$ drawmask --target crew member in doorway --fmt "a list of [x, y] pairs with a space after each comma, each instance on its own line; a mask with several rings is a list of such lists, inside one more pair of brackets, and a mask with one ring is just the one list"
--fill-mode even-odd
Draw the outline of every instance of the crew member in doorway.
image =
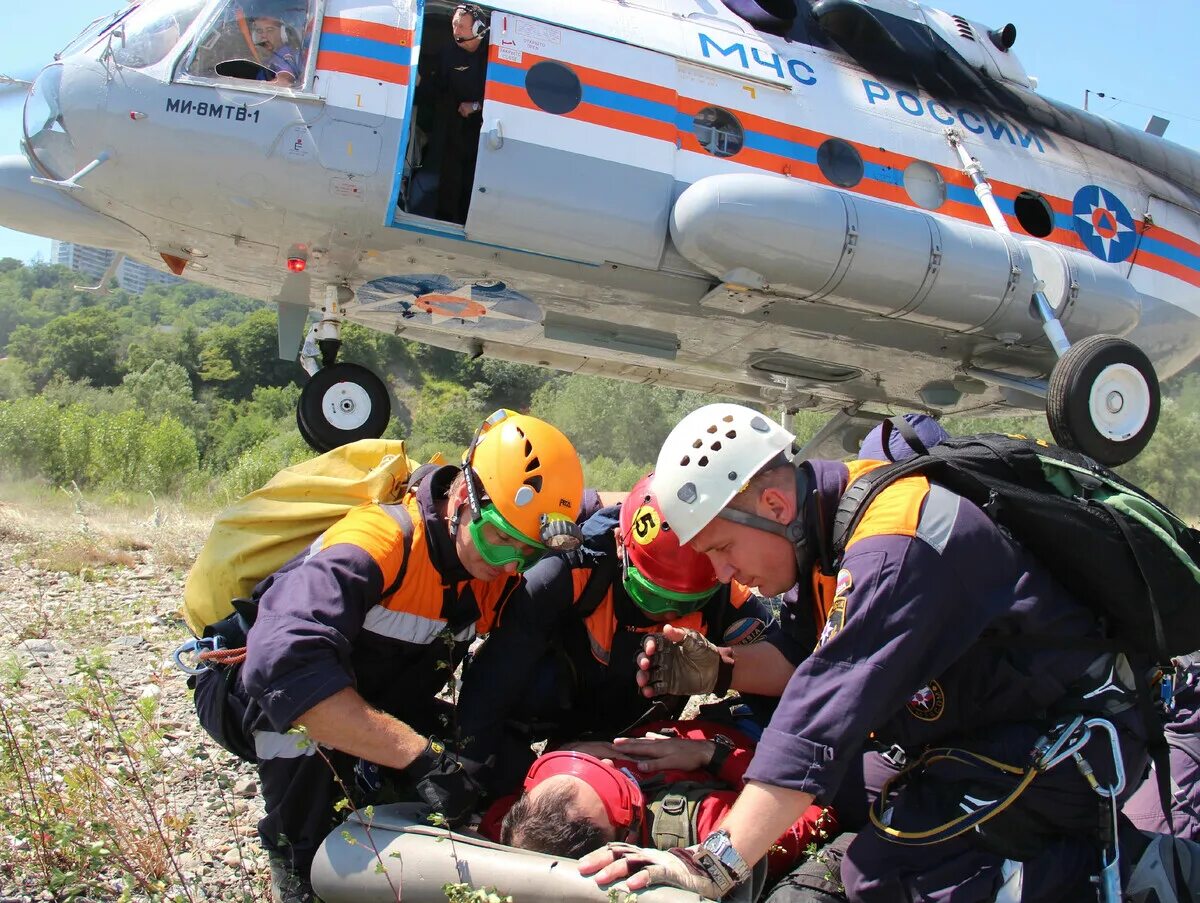
[[477, 157], [486, 77], [487, 45], [484, 39], [488, 31], [487, 16], [479, 6], [461, 3], [455, 10], [451, 21], [453, 41], [442, 47], [434, 76], [434, 86], [445, 107], [443, 111], [445, 134], [444, 153], [440, 173], [436, 215], [438, 219], [464, 224], [466, 220]]

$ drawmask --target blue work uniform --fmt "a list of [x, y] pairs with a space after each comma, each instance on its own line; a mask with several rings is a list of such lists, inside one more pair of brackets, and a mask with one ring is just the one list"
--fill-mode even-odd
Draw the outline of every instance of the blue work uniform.
[[[864, 747], [900, 750], [910, 761], [930, 747], [955, 747], [1023, 768], [1036, 741], [1064, 717], [1087, 710], [1081, 700], [1088, 693], [1091, 710], [1111, 718], [1119, 732], [1125, 774], [1140, 775], [1147, 759], [1141, 720], [1135, 708], [1131, 665], [1122, 657], [1070, 648], [1073, 641], [1101, 636], [1095, 614], [1068, 594], [1029, 552], [998, 529], [975, 505], [918, 475], [896, 481], [877, 497], [852, 536], [836, 576], [814, 573], [811, 588], [785, 604], [784, 628], [801, 634], [819, 627], [816, 649], [801, 659], [758, 746], [746, 779], [813, 794], [819, 802], [833, 801], [849, 770], [858, 768]], [[1021, 859], [1042, 867], [1047, 848], [1056, 848], [1054, 877], [1025, 874], [1025, 899], [1072, 899], [1089, 891], [1088, 873], [1099, 867], [1099, 846], [1094, 836], [1101, 814], [1100, 800], [1070, 760], [1036, 779], [1005, 812], [966, 835], [927, 846], [901, 846], [874, 829], [863, 830], [850, 845], [841, 868], [848, 899], [861, 903], [914, 899], [960, 902], [990, 900]], [[1013, 778], [943, 761], [924, 768], [891, 797], [885, 816], [893, 829], [912, 832], [931, 829], [953, 819], [978, 801], [1009, 794]], [[878, 464], [809, 461], [821, 502], [808, 508], [831, 515], [850, 480]], [[1082, 750], [1104, 785], [1114, 780], [1110, 747], [1096, 737]], [[1021, 636], [1037, 636], [1038, 643], [1021, 646]]]
[[[526, 582], [504, 604], [494, 628], [466, 670], [457, 712], [462, 736], [469, 738], [468, 756], [477, 761], [499, 757], [489, 787], [499, 794], [517, 786], [532, 760], [531, 740], [566, 741], [590, 736], [608, 739], [635, 725], [641, 717], [678, 717], [687, 698], [667, 697], [654, 709], [636, 685], [636, 655], [646, 634], [661, 631], [663, 623], [649, 619], [623, 589], [615, 536], [619, 520], [619, 505], [598, 510], [584, 525], [585, 547], [576, 553], [545, 558], [526, 573]], [[743, 586], [721, 586], [699, 610], [669, 621], [678, 627], [695, 629], [720, 644], [771, 637], [778, 630], [767, 604]], [[589, 612], [580, 612], [578, 605], [592, 576], [604, 561], [610, 565], [602, 591]]]

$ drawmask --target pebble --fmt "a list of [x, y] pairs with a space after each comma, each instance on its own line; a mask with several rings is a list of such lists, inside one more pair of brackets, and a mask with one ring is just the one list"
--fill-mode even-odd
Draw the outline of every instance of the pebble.
[[57, 647], [53, 641], [48, 639], [27, 639], [18, 644], [18, 648], [25, 652], [37, 655], [51, 655], [57, 651]]

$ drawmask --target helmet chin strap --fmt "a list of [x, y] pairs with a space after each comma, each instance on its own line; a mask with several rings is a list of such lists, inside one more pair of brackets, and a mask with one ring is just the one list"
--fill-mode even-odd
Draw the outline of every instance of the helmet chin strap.
[[[796, 515], [790, 523], [783, 524], [765, 517], [728, 506], [720, 511], [717, 516], [728, 521], [784, 537], [792, 544], [798, 568], [797, 580], [804, 583], [803, 573], [812, 565], [812, 555], [809, 548], [807, 507], [811, 498], [815, 506], [819, 504], [815, 487], [810, 490], [810, 469], [801, 462], [793, 464], [795, 476]], [[828, 571], [829, 566], [823, 538], [818, 534], [818, 542], [821, 546], [822, 571]]]

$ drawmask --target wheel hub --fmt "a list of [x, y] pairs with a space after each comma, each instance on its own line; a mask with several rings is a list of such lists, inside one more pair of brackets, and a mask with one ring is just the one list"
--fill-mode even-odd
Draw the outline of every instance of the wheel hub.
[[1149, 418], [1151, 403], [1151, 391], [1141, 373], [1129, 364], [1113, 364], [1103, 369], [1092, 384], [1089, 400], [1089, 409], [1092, 423], [1101, 435], [1111, 441], [1125, 441], [1140, 431]]
[[337, 382], [326, 391], [323, 398], [322, 409], [328, 422], [337, 429], [347, 431], [360, 428], [372, 414], [372, 403], [367, 390], [361, 385], [351, 382]]

